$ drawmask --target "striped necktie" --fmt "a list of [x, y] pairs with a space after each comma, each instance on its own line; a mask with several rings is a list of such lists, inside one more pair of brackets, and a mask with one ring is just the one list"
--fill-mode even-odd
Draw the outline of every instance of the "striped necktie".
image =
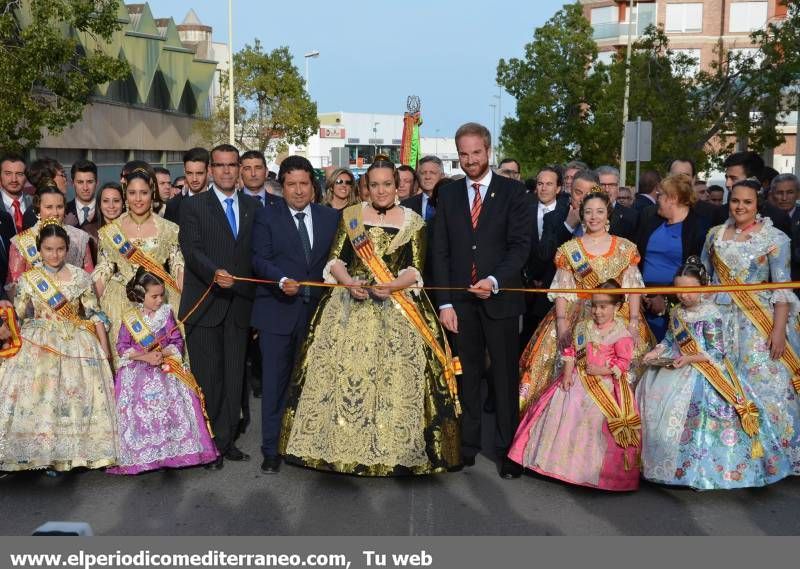
[[[472, 186], [475, 192], [471, 209], [471, 220], [473, 231], [477, 229], [478, 222], [482, 207], [482, 203], [479, 183], [473, 183]], [[477, 268], [474, 259], [471, 274], [471, 283], [474, 284], [478, 281]]]

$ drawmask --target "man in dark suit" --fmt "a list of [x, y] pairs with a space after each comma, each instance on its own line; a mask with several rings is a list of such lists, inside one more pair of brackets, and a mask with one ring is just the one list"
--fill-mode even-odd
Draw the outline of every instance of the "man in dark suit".
[[258, 205], [253, 199], [236, 191], [239, 174], [239, 153], [235, 147], [226, 144], [215, 147], [211, 154], [214, 183], [210, 190], [188, 199], [181, 205], [179, 242], [185, 259], [184, 283], [179, 314], [183, 319], [212, 283], [216, 283], [207, 298], [185, 323], [187, 345], [194, 372], [206, 398], [206, 406], [221, 457], [211, 467], [222, 468], [222, 458], [235, 461], [248, 460], [249, 456], [235, 446], [234, 441], [238, 432], [244, 376], [244, 366], [253, 297], [253, 284], [234, 280], [233, 276], [252, 277], [251, 243], [253, 222]]
[[2, 211], [8, 213], [14, 222], [14, 234], [24, 229], [24, 215], [28, 209], [32, 210], [31, 197], [23, 192], [26, 180], [27, 170], [24, 158], [17, 154], [5, 154], [0, 157], [0, 197], [2, 197]]
[[609, 196], [613, 209], [610, 217], [610, 233], [632, 241], [635, 237], [636, 231], [638, 224], [638, 213], [635, 209], [626, 207], [617, 202], [620, 179], [620, 175], [619, 170], [612, 166], [601, 166], [595, 171], [599, 181], [599, 185]]
[[[555, 273], [554, 257], [555, 251], [553, 244], [557, 226], [562, 225], [567, 213], [569, 201], [560, 199], [563, 181], [560, 169], [548, 166], [541, 169], [537, 176], [536, 196], [531, 198], [531, 211], [533, 226], [530, 252], [523, 273], [525, 286], [532, 288], [549, 288]], [[552, 306], [546, 295], [540, 294], [529, 294], [525, 296], [526, 311], [523, 317], [523, 325], [520, 337], [520, 349], [524, 350], [536, 327]], [[560, 220], [560, 224], [549, 219]]]
[[772, 205], [785, 212], [791, 220], [791, 231], [790, 235], [792, 245], [791, 268], [792, 280], [800, 279], [800, 207], [797, 207], [797, 201], [800, 196], [800, 181], [795, 174], [780, 174], [772, 179], [768, 193], [767, 199]]
[[660, 174], [654, 170], [646, 170], [641, 173], [633, 207], [640, 215], [643, 209], [651, 208], [657, 205], [657, 194], [661, 180]]
[[310, 321], [324, 289], [317, 287], [300, 287], [297, 281], [322, 281], [322, 275], [339, 222], [340, 211], [311, 203], [315, 194], [315, 179], [313, 167], [305, 157], [289, 156], [281, 163], [278, 178], [282, 185], [285, 202], [265, 207], [257, 212], [253, 232], [252, 248], [254, 273], [259, 278], [275, 281], [279, 285], [261, 285], [257, 287], [252, 316], [252, 326], [259, 330], [260, 346], [264, 361], [268, 362], [262, 373], [262, 471], [269, 474], [277, 473], [280, 465], [278, 442], [286, 397], [286, 392], [298, 352], [305, 339]]
[[4, 285], [6, 282], [8, 271], [9, 254], [11, 239], [16, 235], [16, 230], [13, 218], [3, 209], [0, 213], [0, 300], [8, 300]]
[[207, 191], [208, 187], [209, 169], [209, 164], [210, 158], [207, 150], [199, 147], [195, 147], [186, 152], [183, 157], [184, 171], [184, 190], [167, 202], [164, 217], [168, 220], [180, 224], [180, 211], [183, 200], [201, 193]]
[[463, 463], [472, 466], [481, 447], [481, 376], [487, 349], [489, 354], [496, 409], [495, 449], [501, 461], [500, 475], [504, 478], [519, 477], [522, 468], [505, 457], [518, 425], [518, 335], [519, 317], [524, 311], [525, 303], [522, 293], [501, 292], [500, 288], [518, 288], [522, 286], [521, 272], [530, 252], [532, 224], [529, 198], [520, 182], [492, 173], [489, 167], [490, 132], [483, 125], [468, 123], [459, 128], [455, 136], [460, 163], [467, 177], [442, 187], [438, 197], [434, 231], [432, 260], [435, 285], [467, 290], [441, 291], [437, 294], [440, 321], [454, 336], [463, 371], [460, 383], [460, 395], [463, 411], [461, 421]]
[[94, 223], [96, 218], [95, 203], [95, 194], [98, 180], [97, 167], [94, 163], [88, 160], [78, 160], [72, 165], [71, 170], [72, 183], [75, 191], [75, 199], [66, 203], [65, 213], [72, 216], [74, 221], [69, 224], [82, 229], [87, 225]]

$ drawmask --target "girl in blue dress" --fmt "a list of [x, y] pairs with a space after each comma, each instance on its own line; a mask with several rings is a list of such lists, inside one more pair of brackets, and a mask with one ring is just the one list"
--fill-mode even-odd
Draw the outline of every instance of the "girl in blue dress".
[[[656, 364], [643, 377], [637, 389], [637, 397], [642, 417], [643, 437], [642, 461], [644, 478], [658, 483], [687, 486], [700, 490], [742, 488], [771, 484], [791, 474], [791, 464], [781, 449], [781, 436], [756, 403], [751, 387], [737, 375], [731, 362], [723, 315], [709, 296], [698, 293], [678, 293], [680, 304], [672, 310], [666, 335], [663, 341], [644, 357], [645, 363]], [[708, 273], [697, 256], [692, 256], [679, 269], [674, 281], [676, 287], [708, 285]]]

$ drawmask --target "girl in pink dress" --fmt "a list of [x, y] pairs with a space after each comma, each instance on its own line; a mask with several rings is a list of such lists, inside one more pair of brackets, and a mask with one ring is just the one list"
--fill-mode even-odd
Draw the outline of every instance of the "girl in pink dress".
[[[535, 472], [573, 484], [614, 491], [629, 491], [639, 489], [640, 420], [627, 376], [634, 349], [634, 341], [623, 321], [615, 316], [624, 299], [622, 295], [593, 294], [591, 305], [591, 318], [578, 323], [574, 330], [573, 342], [560, 353], [564, 363], [562, 374], [527, 411], [520, 424], [509, 452], [509, 458]], [[620, 288], [616, 281], [608, 281], [599, 288]]]

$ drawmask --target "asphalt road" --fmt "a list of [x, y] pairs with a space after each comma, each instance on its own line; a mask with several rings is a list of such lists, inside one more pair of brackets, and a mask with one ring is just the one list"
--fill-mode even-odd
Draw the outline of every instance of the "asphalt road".
[[279, 475], [260, 474], [259, 433], [251, 428], [240, 440], [240, 447], [254, 456], [248, 463], [227, 463], [222, 471], [207, 471], [201, 468], [151, 473], [134, 477], [115, 477], [99, 472], [78, 472], [51, 479], [41, 473], [16, 473], [0, 480], [0, 535], [27, 535], [47, 520], [89, 522], [96, 535], [667, 535], [800, 535], [800, 478], [790, 478], [764, 489], [702, 492], [646, 484], [636, 493], [617, 494], [573, 487], [532, 475], [509, 481], [500, 479], [492, 459], [481, 454], [475, 466], [462, 472], [415, 478], [369, 479], [320, 472], [284, 465]]

